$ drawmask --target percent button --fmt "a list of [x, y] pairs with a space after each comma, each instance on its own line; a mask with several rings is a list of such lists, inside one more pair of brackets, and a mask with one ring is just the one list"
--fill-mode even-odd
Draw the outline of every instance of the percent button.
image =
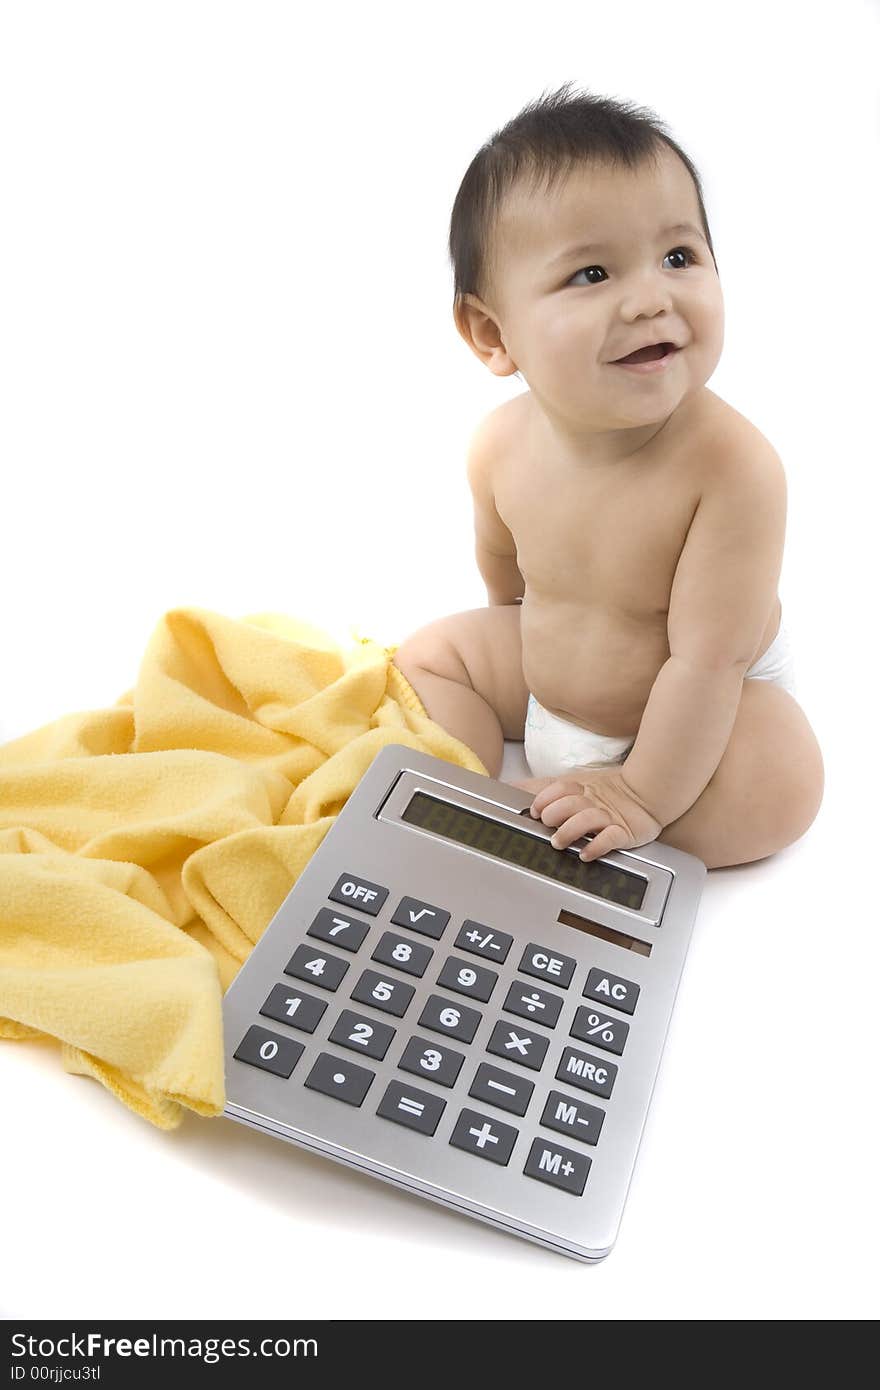
[[618, 1055], [623, 1053], [630, 1025], [622, 1020], [610, 1017], [592, 1008], [582, 1006], [577, 1009], [570, 1031], [571, 1035], [581, 1040], [590, 1042], [595, 1046]]

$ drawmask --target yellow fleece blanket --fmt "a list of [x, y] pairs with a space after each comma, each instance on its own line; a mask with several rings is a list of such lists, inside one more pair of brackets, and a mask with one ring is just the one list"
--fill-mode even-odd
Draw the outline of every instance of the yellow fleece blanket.
[[224, 1102], [222, 995], [378, 751], [388, 743], [403, 743], [480, 773], [487, 771], [474, 753], [428, 717], [414, 690], [391, 662], [395, 649], [358, 636], [347, 654], [332, 637], [304, 621], [272, 614], [237, 620], [190, 606], [170, 611], [160, 621], [144, 654], [136, 685], [112, 707], [68, 715], [0, 747], [0, 1037], [57, 1043], [66, 1070], [94, 1077], [132, 1109], [162, 1129], [176, 1128], [186, 1107], [204, 1116], [221, 1114]]

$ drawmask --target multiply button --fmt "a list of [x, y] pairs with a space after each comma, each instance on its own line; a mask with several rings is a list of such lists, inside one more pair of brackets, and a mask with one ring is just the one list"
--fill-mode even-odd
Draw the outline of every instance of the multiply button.
[[623, 1012], [633, 1015], [640, 990], [640, 985], [596, 968], [592, 968], [589, 973], [583, 995], [616, 1008]]
[[450, 918], [450, 913], [446, 910], [413, 897], [405, 896], [401, 900], [391, 919], [393, 923], [436, 939], [440, 938]]
[[540, 1069], [549, 1044], [549, 1038], [528, 1032], [520, 1027], [512, 1028], [507, 1023], [498, 1021], [487, 1044], [487, 1051], [535, 1070]]
[[349, 874], [342, 874], [327, 897], [333, 901], [355, 907], [372, 916], [377, 915], [388, 896], [388, 889], [382, 886]]
[[469, 1109], [463, 1109], [449, 1141], [451, 1145], [488, 1159], [500, 1165], [506, 1165], [518, 1135], [517, 1130], [494, 1119]]
[[468, 919], [464, 923], [455, 940], [455, 946], [466, 951], [503, 963], [506, 957], [513, 940], [512, 936]]
[[577, 962], [572, 958], [551, 952], [547, 948], [531, 942], [527, 947], [520, 963], [519, 969], [531, 975], [543, 978], [564, 987], [569, 985]]
[[525, 1174], [576, 1195], [582, 1195], [592, 1159], [586, 1156], [566, 1149], [547, 1145], [542, 1139], [536, 1139], [532, 1144], [524, 1170]]

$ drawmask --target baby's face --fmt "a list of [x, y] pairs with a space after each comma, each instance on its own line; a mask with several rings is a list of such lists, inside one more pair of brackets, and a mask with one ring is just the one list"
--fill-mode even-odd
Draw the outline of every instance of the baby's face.
[[[599, 168], [575, 171], [552, 195], [514, 194], [499, 226], [495, 313], [506, 352], [487, 362], [501, 376], [520, 369], [534, 396], [549, 414], [594, 430], [636, 427], [667, 417], [686, 397], [703, 387], [722, 354], [724, 319], [721, 287], [709, 248], [701, 232], [697, 195], [686, 167], [666, 148], [657, 167], [633, 171]], [[664, 369], [643, 373], [612, 365], [615, 360], [648, 342], [666, 340], [681, 345]]]

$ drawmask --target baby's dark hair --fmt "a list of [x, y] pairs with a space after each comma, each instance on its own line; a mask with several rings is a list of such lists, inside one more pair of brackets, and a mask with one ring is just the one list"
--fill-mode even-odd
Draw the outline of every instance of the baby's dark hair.
[[504, 201], [512, 187], [527, 179], [531, 195], [543, 186], [548, 192], [579, 164], [601, 164], [631, 168], [656, 161], [666, 146], [678, 156], [690, 173], [697, 195], [701, 225], [717, 268], [698, 172], [688, 156], [670, 136], [663, 122], [649, 109], [584, 92], [571, 93], [572, 81], [526, 105], [516, 116], [487, 140], [472, 160], [460, 184], [451, 214], [448, 248], [454, 274], [453, 312], [458, 322], [462, 297], [469, 292], [489, 304], [493, 295], [493, 240]]

